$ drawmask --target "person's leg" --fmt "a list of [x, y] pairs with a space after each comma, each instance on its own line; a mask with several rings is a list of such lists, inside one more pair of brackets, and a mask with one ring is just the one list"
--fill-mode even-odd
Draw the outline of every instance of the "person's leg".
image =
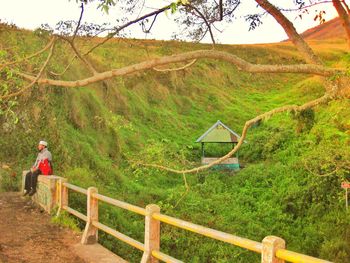
[[32, 174], [30, 170], [26, 175], [25, 179], [25, 183], [24, 190], [26, 190], [26, 192], [29, 192], [31, 189], [31, 178]]
[[32, 172], [31, 181], [31, 191], [29, 195], [33, 195], [36, 191], [37, 181], [38, 176], [42, 173], [41, 172], [38, 168], [36, 171]]

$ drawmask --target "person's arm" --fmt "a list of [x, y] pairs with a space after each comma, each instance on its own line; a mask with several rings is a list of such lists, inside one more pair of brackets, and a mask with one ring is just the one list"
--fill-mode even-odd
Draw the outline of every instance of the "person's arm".
[[39, 161], [39, 153], [38, 155], [35, 162], [32, 167], [31, 170], [33, 172], [37, 170], [38, 169]]
[[52, 156], [51, 152], [48, 151], [47, 158], [48, 156], [48, 161], [51, 168], [51, 171], [53, 171], [53, 167]]
[[51, 152], [50, 153], [48, 150], [47, 155], [48, 160], [51, 164], [52, 160], [52, 156]]

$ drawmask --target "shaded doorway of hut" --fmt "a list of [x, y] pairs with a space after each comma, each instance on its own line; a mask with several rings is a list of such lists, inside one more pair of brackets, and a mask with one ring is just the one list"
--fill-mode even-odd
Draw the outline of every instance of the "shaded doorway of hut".
[[[201, 149], [202, 157], [212, 157], [219, 158], [226, 155], [228, 153], [235, 147], [236, 143], [229, 143], [213, 142], [207, 143], [209, 142], [203, 143], [202, 141], [201, 145]], [[231, 157], [235, 157], [238, 158], [238, 151]]]

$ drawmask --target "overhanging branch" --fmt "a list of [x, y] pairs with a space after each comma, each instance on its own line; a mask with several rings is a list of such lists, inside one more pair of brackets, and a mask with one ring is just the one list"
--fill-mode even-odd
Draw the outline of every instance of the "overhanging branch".
[[296, 105], [289, 105], [280, 107], [264, 113], [246, 122], [243, 128], [241, 137], [236, 145], [232, 150], [222, 157], [206, 165], [205, 165], [190, 169], [180, 170], [174, 169], [160, 165], [154, 164], [147, 164], [137, 163], [143, 166], [156, 168], [162, 170], [178, 174], [183, 174], [196, 173], [201, 171], [206, 170], [216, 165], [221, 163], [229, 158], [237, 152], [242, 145], [245, 139], [246, 139], [247, 133], [250, 127], [256, 123], [262, 120], [267, 119], [276, 114], [279, 113], [291, 111], [301, 111], [306, 109], [311, 108], [323, 103], [326, 103], [332, 97], [328, 94], [326, 94], [319, 98], [312, 101], [306, 103], [300, 106]]
[[1, 96], [0, 95], [0, 99], [7, 99], [21, 95], [23, 92], [29, 89], [34, 86], [34, 85], [39, 79], [43, 73], [49, 62], [53, 54], [54, 44], [52, 41], [50, 51], [48, 56], [40, 70], [36, 77], [33, 77], [32, 82], [27, 85], [18, 91], [13, 93]]
[[55, 37], [52, 37], [48, 44], [42, 49], [28, 56], [18, 60], [1, 64], [0, 65], [0, 70], [4, 68], [5, 67], [20, 63], [21, 62], [27, 60], [28, 60], [39, 55], [49, 49], [52, 45], [56, 39]]
[[[183, 62], [196, 59], [216, 59], [228, 62], [236, 66], [242, 71], [254, 73], [290, 73], [311, 74], [323, 76], [330, 76], [336, 74], [344, 74], [344, 70], [330, 69], [320, 65], [308, 64], [284, 65], [267, 65], [253, 64], [227, 52], [212, 50], [199, 50], [160, 58], [151, 59], [146, 61], [121, 68], [99, 73], [95, 75], [84, 79], [72, 81], [68, 81], [49, 79], [39, 79], [37, 83], [71, 88], [87, 86], [87, 85], [115, 77], [127, 75], [156, 67], [173, 63]], [[36, 77], [23, 73], [15, 73], [31, 81]]]

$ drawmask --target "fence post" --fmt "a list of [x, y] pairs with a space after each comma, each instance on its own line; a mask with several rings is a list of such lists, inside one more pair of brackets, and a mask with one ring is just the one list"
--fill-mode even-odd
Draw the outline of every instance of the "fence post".
[[145, 250], [142, 257], [141, 262], [142, 263], [146, 263], [148, 262], [153, 263], [157, 263], [158, 259], [154, 258], [152, 255], [152, 251], [155, 250], [159, 250], [160, 248], [160, 221], [154, 219], [152, 215], [155, 213], [160, 213], [160, 209], [159, 205], [151, 204], [146, 206], [145, 228], [145, 243], [144, 241]]
[[284, 249], [285, 247], [285, 241], [281, 238], [274, 236], [268, 236], [263, 239], [262, 244], [262, 249], [261, 262], [264, 263], [284, 263], [285, 261], [276, 257], [276, 251], [279, 249]]
[[64, 186], [64, 183], [68, 182], [66, 178], [61, 178], [60, 177], [58, 186], [59, 188], [59, 205], [57, 213], [56, 217], [57, 216], [59, 216], [61, 211], [62, 210], [64, 206], [68, 206], [68, 190], [66, 186]]
[[81, 243], [85, 245], [88, 244], [93, 244], [97, 242], [98, 238], [98, 229], [91, 223], [94, 221], [98, 221], [98, 199], [93, 197], [93, 194], [98, 193], [98, 189], [94, 187], [89, 187], [87, 191], [87, 221], [84, 232], [82, 238]]

